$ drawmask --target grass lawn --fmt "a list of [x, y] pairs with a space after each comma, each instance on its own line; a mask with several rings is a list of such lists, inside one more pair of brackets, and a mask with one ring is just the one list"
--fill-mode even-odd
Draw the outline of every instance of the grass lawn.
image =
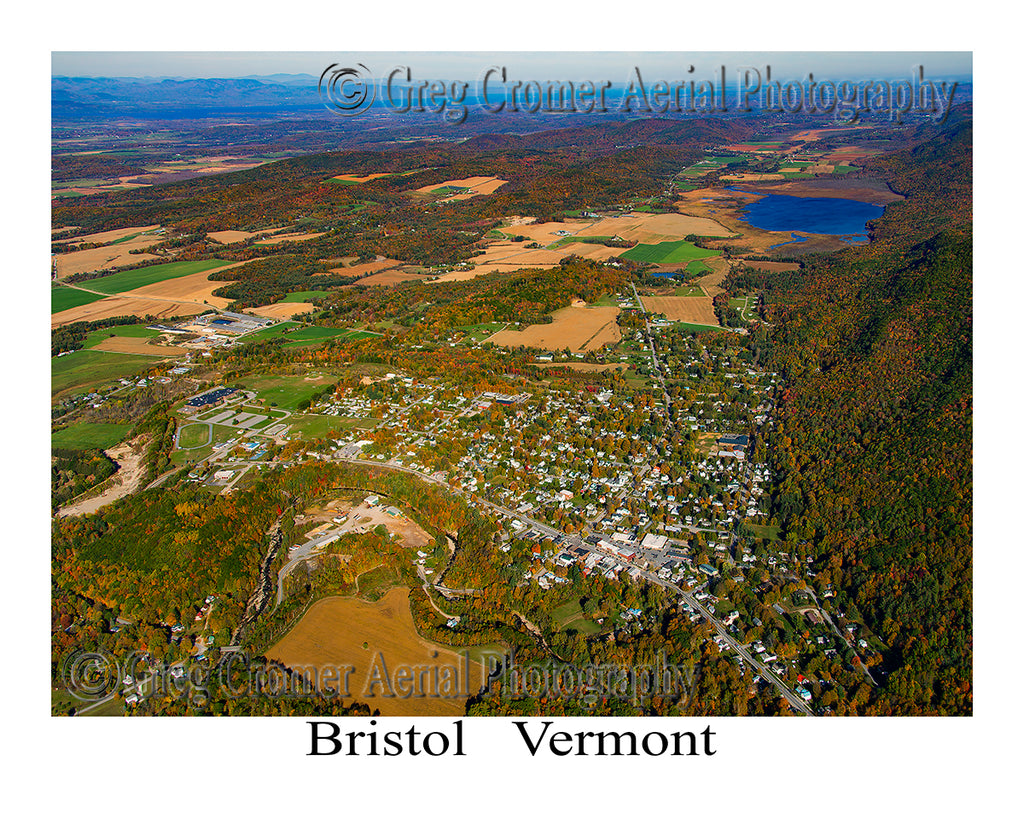
[[60, 393], [73, 388], [95, 387], [106, 382], [136, 374], [153, 366], [154, 358], [150, 356], [114, 353], [90, 350], [80, 350], [67, 355], [51, 359], [51, 394], [54, 398]]
[[132, 426], [125, 424], [97, 423], [79, 423], [53, 433], [51, 437], [51, 446], [56, 447], [74, 449], [106, 449], [120, 442], [129, 432]]
[[572, 601], [555, 608], [552, 612], [552, 616], [560, 631], [573, 630], [582, 634], [591, 635], [599, 633], [601, 629], [597, 624], [586, 618], [578, 601]]
[[457, 328], [465, 332], [466, 336], [465, 341], [480, 342], [502, 329], [506, 325], [502, 322], [489, 322], [478, 324], [461, 326]]
[[56, 313], [100, 300], [105, 296], [67, 287], [59, 286], [51, 289], [51, 314]]
[[566, 623], [583, 615], [583, 611], [578, 600], [573, 600], [559, 606], [552, 610], [551, 614], [553, 619], [561, 629]]
[[721, 251], [700, 248], [692, 243], [685, 240], [679, 240], [652, 244], [639, 244], [621, 254], [622, 258], [633, 261], [665, 264], [687, 262], [697, 259], [720, 255]]
[[757, 537], [769, 540], [778, 540], [778, 537], [781, 527], [777, 526], [757, 525], [746, 523], [745, 525], [752, 530]]
[[92, 348], [110, 336], [139, 338], [151, 338], [160, 335], [159, 331], [148, 329], [143, 323], [134, 325], [125, 325], [103, 328], [91, 332], [84, 341], [84, 348]]
[[83, 286], [96, 291], [109, 294], [116, 294], [128, 291], [150, 284], [224, 266], [230, 263], [222, 260], [213, 259], [205, 260], [176, 262], [161, 264], [113, 274], [84, 282]]

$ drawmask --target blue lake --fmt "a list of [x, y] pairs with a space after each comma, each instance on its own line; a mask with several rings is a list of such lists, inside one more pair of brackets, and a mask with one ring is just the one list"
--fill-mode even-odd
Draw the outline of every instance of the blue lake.
[[799, 231], [807, 233], [866, 237], [866, 222], [881, 217], [884, 207], [848, 199], [816, 197], [800, 197], [775, 194], [769, 194], [747, 205], [738, 217], [753, 226], [767, 231]]

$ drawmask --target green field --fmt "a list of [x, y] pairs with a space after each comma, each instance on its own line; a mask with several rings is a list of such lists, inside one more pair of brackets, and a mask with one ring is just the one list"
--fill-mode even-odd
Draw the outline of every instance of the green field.
[[313, 326], [309, 327], [305, 327], [289, 334], [284, 347], [291, 348], [309, 346], [313, 344], [321, 342], [330, 338], [346, 335], [349, 331], [344, 329]]
[[159, 331], [148, 329], [143, 323], [134, 325], [124, 325], [98, 329], [90, 333], [84, 341], [83, 345], [86, 349], [93, 347], [112, 336], [121, 337], [144, 338], [151, 338], [160, 335]]
[[840, 165], [834, 167], [833, 174], [844, 175], [853, 171], [857, 169], [852, 166], [844, 165]]
[[120, 442], [129, 433], [131, 426], [127, 424], [97, 423], [79, 423], [53, 433], [51, 437], [51, 446], [56, 447], [74, 449], [106, 449]]
[[51, 289], [51, 314], [56, 313], [100, 300], [105, 296], [63, 286], [59, 286]]
[[715, 325], [709, 325], [693, 324], [685, 322], [675, 322], [672, 327], [695, 333], [700, 332], [704, 332], [723, 329], [719, 326]]
[[297, 322], [291, 321], [285, 321], [270, 327], [248, 334], [244, 337], [243, 341], [263, 341], [284, 336], [291, 330], [300, 326]]
[[685, 240], [679, 240], [652, 244], [639, 244], [621, 254], [622, 258], [634, 261], [661, 264], [680, 263], [720, 255], [721, 250], [711, 250], [700, 248], [692, 243]]
[[705, 295], [704, 291], [699, 286], [693, 285], [684, 285], [677, 288], [673, 294], [674, 296], [681, 297], [704, 297]]
[[695, 259], [686, 264], [686, 271], [693, 274], [702, 275], [711, 272], [711, 268], [700, 259]]
[[264, 405], [269, 408], [272, 404], [278, 408], [290, 411], [294, 411], [299, 403], [309, 398], [315, 393], [321, 392], [328, 383], [334, 383], [336, 379], [329, 376], [325, 380], [315, 382], [305, 381], [303, 376], [257, 376], [244, 379], [240, 382], [241, 386], [254, 391], [264, 400]]
[[108, 294], [116, 294], [132, 290], [150, 284], [224, 266], [231, 263], [221, 259], [202, 260], [166, 263], [117, 273], [91, 280], [85, 284], [89, 289]]
[[287, 420], [292, 424], [289, 436], [299, 435], [303, 440], [310, 440], [338, 434], [358, 426], [362, 428], [372, 428], [376, 423], [369, 419], [361, 419], [343, 418], [332, 416], [300, 416], [296, 415]]
[[68, 355], [52, 358], [51, 363], [51, 395], [56, 396], [60, 393], [75, 388], [95, 387], [107, 382], [139, 373], [153, 366], [155, 360], [150, 356], [114, 353], [91, 350], [80, 350]]
[[346, 340], [360, 340], [368, 338], [378, 337], [382, 334], [365, 330], [350, 330], [346, 336]]
[[205, 446], [211, 442], [211, 429], [210, 425], [201, 423], [192, 423], [181, 427], [179, 431], [178, 440], [178, 447], [184, 449], [192, 449]]
[[321, 291], [300, 291], [289, 293], [280, 301], [283, 303], [296, 303], [307, 302], [317, 298], [322, 298], [326, 296], [328, 291], [319, 290]]
[[429, 192], [433, 195], [440, 195], [445, 196], [469, 193], [472, 189], [471, 188], [447, 185]]

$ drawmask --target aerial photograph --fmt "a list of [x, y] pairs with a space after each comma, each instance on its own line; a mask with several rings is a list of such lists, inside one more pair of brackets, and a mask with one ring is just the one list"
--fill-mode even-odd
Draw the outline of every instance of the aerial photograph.
[[[689, 717], [691, 756], [710, 717], [969, 717], [974, 714], [973, 269], [973, 52], [237, 52], [53, 51], [50, 56], [50, 716], [68, 724], [78, 717], [290, 716], [356, 724], [359, 718], [476, 718]], [[604, 754], [603, 739], [579, 735], [576, 752]], [[519, 723], [528, 745], [543, 727]]]

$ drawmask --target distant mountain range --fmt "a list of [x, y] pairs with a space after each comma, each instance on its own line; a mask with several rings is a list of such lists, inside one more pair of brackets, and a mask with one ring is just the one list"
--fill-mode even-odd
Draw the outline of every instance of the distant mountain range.
[[300, 113], [323, 108], [317, 92], [317, 78], [310, 75], [277, 74], [266, 77], [254, 77], [210, 79], [53, 77], [51, 81], [51, 107], [53, 120], [101, 117], [106, 118], [126, 118], [198, 117], [248, 112]]

